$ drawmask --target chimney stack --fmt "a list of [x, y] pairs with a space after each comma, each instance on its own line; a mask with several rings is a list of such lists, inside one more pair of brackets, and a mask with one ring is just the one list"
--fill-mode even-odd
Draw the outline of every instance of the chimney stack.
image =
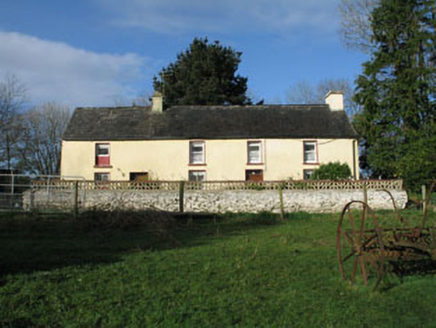
[[325, 103], [329, 106], [331, 111], [339, 111], [344, 110], [344, 108], [343, 91], [329, 91], [325, 97]]
[[162, 113], [163, 111], [163, 96], [160, 92], [156, 91], [152, 97], [152, 112], [157, 113]]

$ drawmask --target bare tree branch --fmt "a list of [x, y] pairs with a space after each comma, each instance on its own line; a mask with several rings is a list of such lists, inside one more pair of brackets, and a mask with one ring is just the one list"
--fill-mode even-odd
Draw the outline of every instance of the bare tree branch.
[[286, 102], [290, 103], [301, 104], [314, 104], [319, 103], [319, 97], [315, 89], [313, 84], [305, 80], [302, 80], [290, 86], [290, 87], [286, 93]]
[[358, 105], [353, 101], [354, 91], [352, 83], [347, 79], [325, 79], [320, 81], [315, 85], [303, 80], [298, 82], [290, 87], [286, 95], [286, 100], [288, 103], [307, 104], [321, 104], [325, 103], [325, 96], [330, 91], [343, 91], [344, 95], [344, 102], [345, 110], [351, 119], [360, 109]]
[[114, 107], [141, 106], [139, 107], [145, 106], [150, 106], [151, 104], [150, 100], [152, 95], [150, 92], [143, 92], [143, 93], [136, 97], [132, 99], [128, 99], [121, 96], [112, 98]]
[[17, 152], [18, 152], [17, 148], [21, 140], [21, 133], [22, 131], [20, 127], [21, 121], [21, 114], [22, 108], [26, 100], [26, 90], [23, 84], [13, 75], [7, 75], [4, 80], [5, 81], [0, 82], [0, 166], [5, 166], [9, 171], [13, 168], [16, 161]]
[[339, 7], [341, 18], [341, 25], [339, 32], [342, 41], [347, 48], [359, 51], [363, 53], [370, 53], [373, 48], [371, 41], [372, 37], [371, 20], [371, 14], [374, 8], [379, 4], [380, 0], [341, 0]]
[[45, 175], [54, 175], [59, 174], [60, 164], [61, 139], [64, 131], [69, 120], [70, 115], [70, 111], [68, 107], [58, 105], [54, 103], [45, 103], [40, 106], [35, 107], [27, 111], [23, 116], [25, 136], [24, 148], [21, 152], [21, 161], [26, 171], [33, 173]]

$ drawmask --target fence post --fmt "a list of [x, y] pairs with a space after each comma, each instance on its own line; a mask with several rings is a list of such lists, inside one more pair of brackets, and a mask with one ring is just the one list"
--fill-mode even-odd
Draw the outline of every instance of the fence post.
[[423, 210], [424, 216], [426, 213], [426, 204], [427, 200], [426, 191], [426, 186], [424, 185], [422, 185], [422, 196]]
[[185, 183], [184, 181], [180, 181], [179, 190], [179, 212], [183, 213], [184, 211], [184, 187]]
[[15, 192], [15, 177], [13, 171], [11, 173], [11, 188], [10, 190], [12, 196]]
[[74, 184], [74, 218], [77, 219], [79, 211], [79, 202], [78, 181], [75, 181]]
[[367, 204], [368, 203], [368, 199], [367, 188], [366, 184], [363, 184], [363, 202]]
[[284, 213], [283, 196], [283, 192], [282, 187], [280, 184], [278, 187], [279, 191], [280, 203], [280, 214], [281, 220], [284, 220]]
[[34, 187], [32, 181], [30, 181], [30, 187], [29, 191], [30, 189], [29, 200], [29, 206], [30, 206], [29, 210], [32, 211], [34, 210], [34, 197], [35, 199], [34, 191], [35, 193]]
[[367, 207], [368, 205], [369, 207], [368, 200], [367, 186], [365, 182], [363, 185], [363, 201], [366, 205], [363, 206], [363, 217], [366, 217]]

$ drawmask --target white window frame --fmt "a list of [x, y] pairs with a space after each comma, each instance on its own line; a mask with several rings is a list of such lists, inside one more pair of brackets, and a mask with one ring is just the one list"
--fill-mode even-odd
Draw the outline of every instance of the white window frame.
[[[318, 155], [317, 142], [315, 141], [304, 141], [303, 144], [303, 149], [304, 163], [309, 164], [313, 164], [318, 163]], [[313, 147], [313, 149], [307, 149], [305, 148], [309, 146]], [[312, 157], [313, 157], [313, 159], [309, 158]]]
[[[206, 181], [206, 171], [200, 170], [190, 170], [188, 174], [188, 180], [192, 182], [202, 182]], [[201, 179], [198, 179], [199, 178]]]
[[[261, 141], [248, 141], [247, 144], [247, 163], [250, 164], [261, 164], [262, 162], [262, 145]], [[253, 149], [253, 147], [257, 147], [257, 150]]]
[[[189, 147], [189, 164], [196, 165], [200, 165], [205, 164], [205, 142], [203, 141], [191, 141]], [[200, 148], [200, 150], [196, 150], [193, 148]]]
[[[310, 180], [310, 179], [313, 174], [315, 170], [316, 169], [304, 169], [303, 172], [303, 180]], [[306, 176], [307, 174], [307, 178]]]
[[[99, 182], [102, 183], [106, 182], [110, 182], [110, 173], [106, 172], [98, 172], [94, 173], [94, 178], [95, 182]], [[98, 181], [97, 176], [105, 176], [108, 178], [106, 179], [99, 179]]]

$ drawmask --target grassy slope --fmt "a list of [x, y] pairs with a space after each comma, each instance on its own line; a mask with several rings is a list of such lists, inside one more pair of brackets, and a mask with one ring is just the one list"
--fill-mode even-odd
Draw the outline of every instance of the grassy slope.
[[37, 326], [84, 327], [97, 326], [122, 327], [169, 326], [198, 327], [256, 326], [329, 327], [436, 327], [436, 307], [434, 299], [436, 288], [433, 276], [413, 277], [380, 292], [374, 292], [362, 287], [350, 286], [340, 280], [335, 253], [335, 229], [338, 215], [311, 215], [300, 213], [291, 216], [285, 223], [269, 224], [270, 218], [231, 217], [219, 222], [196, 222], [178, 229], [169, 242], [158, 242], [148, 233], [140, 229], [121, 231], [107, 230], [98, 232], [79, 229], [69, 223], [21, 220], [1, 223], [0, 238], [0, 262], [3, 273], [0, 292], [0, 326], [22, 327]]

